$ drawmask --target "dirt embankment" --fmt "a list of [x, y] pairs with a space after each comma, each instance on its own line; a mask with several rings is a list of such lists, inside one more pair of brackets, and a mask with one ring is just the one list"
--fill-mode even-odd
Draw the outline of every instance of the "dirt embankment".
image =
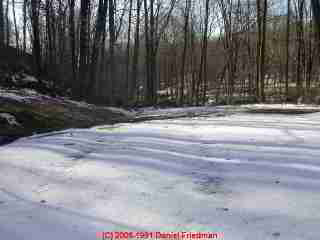
[[20, 137], [40, 133], [69, 128], [84, 128], [96, 125], [105, 124], [111, 124], [119, 122], [129, 122], [133, 117], [132, 113], [116, 108], [100, 107], [79, 102], [75, 102], [65, 98], [59, 97], [52, 97], [40, 94], [34, 91], [24, 89], [16, 90], [0, 89], [0, 144]]
[[84, 128], [96, 125], [105, 124], [111, 124], [119, 122], [128, 122], [133, 118], [133, 114], [123, 110], [115, 108], [101, 107], [90, 105], [85, 103], [75, 102], [65, 98], [57, 97], [51, 97], [28, 90], [2, 90], [0, 92], [0, 135], [3, 141], [34, 134], [69, 128]]

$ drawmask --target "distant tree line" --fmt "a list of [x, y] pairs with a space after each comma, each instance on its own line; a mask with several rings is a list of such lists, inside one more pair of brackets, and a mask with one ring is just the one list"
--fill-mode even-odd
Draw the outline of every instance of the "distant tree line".
[[289, 101], [320, 102], [319, 78], [320, 48], [320, 0], [208, 0], [43, 0], [0, 0], [0, 47], [11, 46], [17, 48], [21, 53], [32, 52], [36, 74], [45, 76], [53, 84], [70, 90], [70, 94], [76, 99], [101, 104], [119, 105], [154, 104], [175, 105], [200, 105], [208, 102], [229, 104], [251, 102], [284, 102]]

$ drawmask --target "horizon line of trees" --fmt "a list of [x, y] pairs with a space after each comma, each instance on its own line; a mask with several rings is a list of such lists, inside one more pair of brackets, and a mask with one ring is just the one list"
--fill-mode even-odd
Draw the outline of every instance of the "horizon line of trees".
[[319, 64], [320, 60], [320, 0], [288, 0], [284, 3], [280, 0], [65, 0], [0, 0], [0, 46], [13, 46], [22, 53], [32, 52], [36, 74], [44, 76], [54, 84], [69, 90], [74, 98], [94, 103], [115, 105], [156, 104], [195, 105], [205, 104], [209, 101], [216, 103], [259, 102], [271, 101], [278, 102], [291, 101], [320, 102]]

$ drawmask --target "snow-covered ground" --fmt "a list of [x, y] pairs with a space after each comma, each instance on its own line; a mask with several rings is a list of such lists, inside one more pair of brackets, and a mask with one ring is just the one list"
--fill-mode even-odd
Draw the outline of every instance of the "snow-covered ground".
[[222, 233], [225, 240], [261, 240], [272, 239], [303, 240], [318, 240], [320, 236], [320, 114], [292, 115], [250, 114], [236, 111], [235, 114], [153, 121], [141, 123], [101, 126], [85, 130], [73, 129], [21, 139], [9, 145], [0, 148], [0, 239], [17, 240], [96, 239], [96, 233], [103, 231], [174, 231], [215, 232]]

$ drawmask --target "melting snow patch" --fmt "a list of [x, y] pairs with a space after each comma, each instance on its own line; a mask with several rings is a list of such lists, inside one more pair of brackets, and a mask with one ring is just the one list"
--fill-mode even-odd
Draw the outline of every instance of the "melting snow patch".
[[0, 97], [1, 97], [13, 100], [19, 102], [27, 102], [32, 100], [36, 100], [41, 98], [45, 98], [48, 96], [39, 93], [35, 90], [26, 88], [22, 89], [15, 90], [1, 89], [0, 87]]
[[32, 82], [36, 83], [37, 81], [38, 83], [38, 79], [35, 78], [35, 77], [28, 75], [24, 75], [24, 79], [23, 77], [22, 81], [31, 83]]
[[16, 120], [16, 118], [12, 115], [8, 113], [0, 113], [0, 118], [5, 119], [9, 125], [20, 126], [20, 125]]
[[11, 99], [16, 101], [21, 102], [25, 99], [24, 98], [23, 96], [19, 96], [17, 93], [17, 91], [11, 91], [3, 89], [0, 88], [0, 97]]
[[135, 115], [135, 113], [119, 108], [113, 107], [108, 107], [106, 108], [115, 113], [117, 113], [122, 114], [129, 117], [134, 117]]
[[77, 106], [78, 107], [89, 108], [93, 108], [94, 106], [94, 105], [87, 103], [84, 101], [79, 102], [81, 101], [74, 101], [67, 98], [63, 98], [64, 100], [68, 102]]

